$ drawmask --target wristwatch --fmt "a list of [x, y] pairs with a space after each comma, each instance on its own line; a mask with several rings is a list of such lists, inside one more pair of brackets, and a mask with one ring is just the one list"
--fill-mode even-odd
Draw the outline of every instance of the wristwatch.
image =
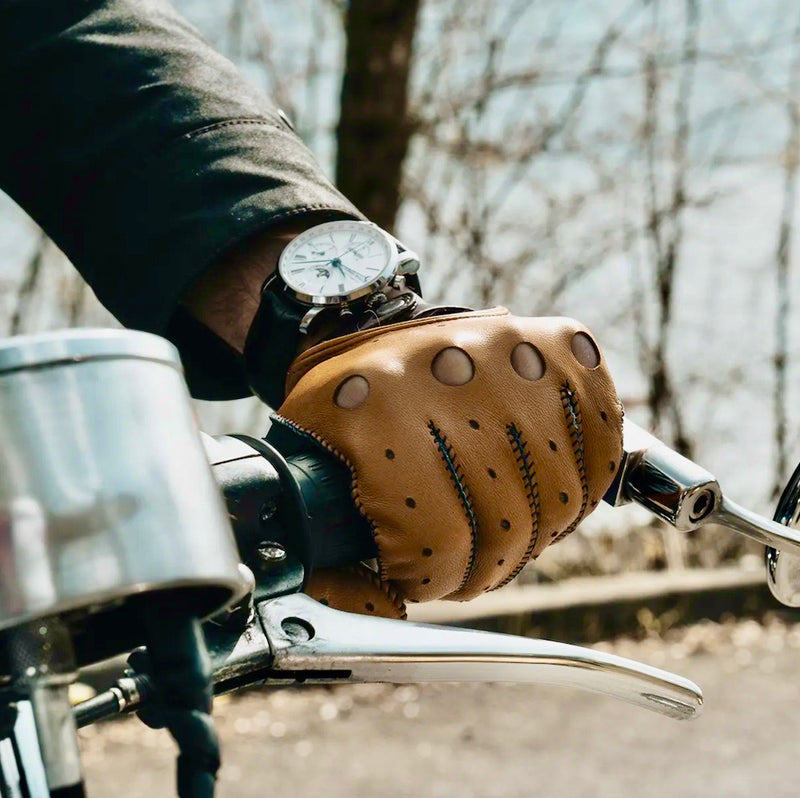
[[285, 373], [295, 356], [303, 335], [316, 342], [375, 326], [410, 318], [422, 306], [416, 274], [420, 266], [418, 256], [390, 234], [370, 221], [330, 221], [310, 228], [293, 239], [281, 253], [276, 271], [263, 285], [259, 308], [250, 327], [244, 351], [245, 373], [253, 391], [273, 408], [283, 401]]

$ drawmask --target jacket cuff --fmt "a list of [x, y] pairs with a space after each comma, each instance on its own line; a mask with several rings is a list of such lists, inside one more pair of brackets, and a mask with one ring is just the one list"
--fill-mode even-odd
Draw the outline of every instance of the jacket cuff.
[[[177, 345], [184, 359], [191, 390], [199, 398], [239, 398], [250, 394], [236, 358], [198, 331], [177, 308], [188, 286], [232, 247], [286, 219], [311, 214], [320, 220], [365, 218], [320, 173], [320, 167], [295, 133], [264, 120], [241, 119], [221, 122], [182, 136], [145, 164], [131, 165], [124, 175], [116, 171], [106, 185], [96, 185], [91, 193], [91, 207], [81, 207], [80, 214], [91, 213], [106, 231], [102, 248], [85, 247], [81, 263], [100, 301], [114, 309], [123, 325], [164, 335]], [[217, 355], [209, 360], [205, 349], [212, 346]], [[121, 278], [135, 273], [138, 279]]]

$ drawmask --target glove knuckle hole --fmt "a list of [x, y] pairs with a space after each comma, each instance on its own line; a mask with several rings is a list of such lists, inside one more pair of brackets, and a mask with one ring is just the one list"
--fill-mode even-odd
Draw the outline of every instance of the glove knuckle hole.
[[517, 344], [512, 351], [510, 359], [512, 367], [519, 376], [528, 381], [537, 381], [543, 377], [546, 369], [545, 361], [540, 351], [532, 344], [523, 341]]
[[571, 343], [571, 350], [575, 358], [581, 365], [590, 370], [598, 367], [600, 363], [600, 353], [598, 347], [590, 336], [586, 332], [579, 331], [573, 335]]
[[341, 382], [334, 393], [334, 402], [336, 406], [345, 409], [354, 409], [362, 405], [369, 398], [370, 388], [369, 383], [366, 378], [360, 375], [352, 375]]
[[431, 366], [432, 374], [440, 383], [451, 386], [460, 386], [468, 383], [473, 379], [475, 371], [473, 361], [464, 350], [457, 347], [446, 347], [438, 352], [432, 361]]

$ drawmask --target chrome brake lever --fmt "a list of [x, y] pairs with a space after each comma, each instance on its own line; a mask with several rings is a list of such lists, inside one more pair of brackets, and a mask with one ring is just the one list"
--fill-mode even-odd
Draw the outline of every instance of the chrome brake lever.
[[691, 531], [709, 523], [720, 524], [775, 549], [800, 555], [800, 533], [749, 511], [724, 496], [716, 478], [706, 470], [671, 449], [652, 435], [626, 419], [624, 423], [623, 457], [615, 480], [603, 500], [615, 507], [635, 501], [680, 531]]
[[273, 676], [313, 682], [339, 678], [354, 682], [414, 683], [419, 682], [513, 682], [572, 687], [609, 696], [680, 720], [698, 717], [704, 701], [699, 687], [685, 678], [621, 657], [568, 644], [472, 630], [356, 615], [331, 609], [300, 593], [263, 601], [256, 607], [271, 648]]

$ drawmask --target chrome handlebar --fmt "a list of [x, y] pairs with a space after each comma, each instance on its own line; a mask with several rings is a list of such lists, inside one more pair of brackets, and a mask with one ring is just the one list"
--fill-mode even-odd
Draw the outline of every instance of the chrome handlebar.
[[616, 479], [604, 498], [612, 507], [634, 502], [639, 504], [680, 531], [688, 532], [710, 523], [721, 525], [746, 536], [766, 546], [766, 581], [774, 597], [785, 606], [800, 607], [800, 535], [794, 528], [800, 519], [800, 468], [795, 472], [781, 498], [774, 520], [768, 520], [725, 497], [716, 478], [706, 470], [671, 449], [652, 435], [626, 419], [624, 423], [623, 457]]
[[604, 498], [612, 507], [635, 502], [680, 531], [689, 532], [707, 524], [722, 525], [775, 549], [800, 555], [800, 535], [794, 530], [749, 511], [724, 496], [716, 478], [700, 466], [671, 449], [652, 435], [626, 419], [624, 425], [623, 459], [616, 479]]

